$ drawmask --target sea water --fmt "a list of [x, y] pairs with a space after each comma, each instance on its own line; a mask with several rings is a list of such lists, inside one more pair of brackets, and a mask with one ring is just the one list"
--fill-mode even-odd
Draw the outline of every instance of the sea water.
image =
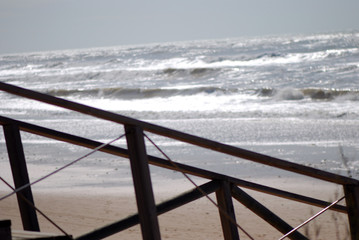
[[[319, 34], [273, 36], [163, 43], [140, 45], [0, 55], [0, 81], [103, 109], [253, 151], [333, 172], [358, 178], [359, 170], [359, 31]], [[106, 142], [123, 133], [123, 127], [118, 125], [51, 106], [0, 92], [0, 114], [9, 117], [39, 125]], [[252, 165], [248, 161], [210, 152], [173, 140], [149, 134], [152, 139], [176, 161], [239, 177], [260, 177], [264, 171], [255, 172], [262, 166]], [[28, 163], [35, 169], [45, 166], [61, 165], [88, 151], [30, 134], [22, 133]], [[102, 155], [79, 162], [77, 167], [90, 167], [93, 175], [121, 175], [123, 179], [130, 179], [127, 162]], [[4, 138], [1, 134], [2, 150], [1, 161], [4, 165], [7, 160]], [[162, 157], [150, 143], [147, 150], [152, 154]], [[125, 140], [121, 139], [117, 144], [125, 147]]]

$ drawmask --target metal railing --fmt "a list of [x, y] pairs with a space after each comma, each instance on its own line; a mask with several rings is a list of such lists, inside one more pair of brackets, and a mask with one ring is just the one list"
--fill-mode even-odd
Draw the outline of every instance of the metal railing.
[[[254, 152], [167, 128], [110, 112], [12, 85], [0, 81], [0, 90], [13, 94], [53, 105], [124, 125], [128, 149], [107, 145], [98, 150], [114, 155], [129, 158], [132, 172], [139, 213], [79, 237], [76, 239], [101, 239], [140, 223], [143, 239], [160, 239], [160, 234], [157, 217], [158, 215], [178, 207], [202, 197], [206, 194], [216, 192], [217, 203], [219, 207], [224, 239], [239, 239], [238, 229], [233, 208], [232, 198], [236, 199], [285, 235], [294, 228], [243, 191], [241, 187], [284, 198], [324, 208], [331, 204], [328, 202], [258, 184], [210, 171], [179, 163], [173, 164], [171, 160], [148, 155], [146, 151], [145, 140], [145, 132], [149, 132], [218, 152], [314, 178], [337, 184], [342, 185], [345, 192], [346, 206], [335, 205], [330, 209], [348, 214], [351, 239], [359, 240], [359, 181], [351, 178], [313, 168]], [[0, 116], [0, 124], [3, 125], [10, 161], [14, 163], [12, 169], [16, 188], [23, 186], [29, 182], [27, 175], [26, 164], [19, 132], [23, 131], [61, 141], [93, 149], [99, 146], [103, 143], [28, 123]], [[209, 182], [195, 188], [191, 191], [156, 206], [154, 200], [148, 164], [183, 172], [183, 173], [207, 179]], [[18, 198], [24, 229], [39, 230], [35, 211], [29, 207]], [[287, 237], [293, 239], [308, 239], [297, 231]], [[31, 187], [22, 190], [22, 194], [32, 201]]]

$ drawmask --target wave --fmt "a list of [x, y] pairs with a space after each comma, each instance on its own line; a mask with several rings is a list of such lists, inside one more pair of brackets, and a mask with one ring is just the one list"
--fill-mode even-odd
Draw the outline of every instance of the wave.
[[56, 96], [63, 97], [92, 98], [99, 98], [132, 99], [161, 98], [165, 98], [179, 96], [190, 96], [202, 94], [202, 95], [225, 96], [244, 95], [268, 98], [279, 101], [282, 100], [298, 100], [309, 99], [317, 101], [347, 100], [354, 101], [359, 101], [359, 90], [339, 89], [311, 88], [304, 88], [300, 89], [296, 88], [272, 88], [250, 89], [227, 88], [212, 86], [190, 86], [180, 87], [173, 88], [105, 88], [83, 89], [53, 89], [45, 91], [45, 93]]
[[[252, 56], [228, 57], [215, 57], [203, 56], [203, 60], [202, 58], [194, 60], [189, 59], [185, 59], [181, 62], [176, 61], [178, 60], [169, 61], [165, 64], [161, 62], [149, 67], [142, 68], [146, 70], [150, 69], [159, 71], [166, 75], [185, 76], [192, 76], [197, 77], [201, 76], [214, 74], [222, 71], [227, 69], [250, 66], [270, 64], [271, 63], [275, 63], [278, 59], [282, 58], [286, 58], [286, 55], [282, 56], [280, 53], [276, 53], [265, 53], [258, 55]], [[164, 64], [165, 65], [171, 65], [168, 67], [163, 68]]]
[[187, 74], [198, 77], [199, 76], [203, 75], [212, 74], [217, 71], [220, 71], [220, 68], [203, 67], [189, 68], [179, 68], [172, 67], [168, 68], [165, 68], [163, 71], [164, 74], [170, 75]]
[[160, 97], [183, 96], [193, 95], [200, 94], [211, 94], [215, 93], [220, 94], [224, 94], [229, 92], [233, 90], [217, 87], [197, 86], [199, 87], [171, 88], [148, 88], [144, 89], [140, 88], [106, 88], [84, 89], [54, 89], [46, 91], [45, 93], [56, 96], [64, 97], [67, 96], [82, 97], [89, 98], [94, 97], [111, 98], [130, 99], [149, 98]]
[[[104, 78], [112, 78], [112, 73], [137, 74], [142, 74], [155, 73], [156, 77], [162, 74], [162, 77], [207, 77], [212, 78], [217, 77], [216, 74], [226, 74], [228, 70], [251, 69], [255, 67], [280, 66], [284, 64], [298, 64], [298, 68], [308, 64], [327, 60], [333, 62], [337, 62], [337, 58], [357, 59], [359, 52], [359, 48], [351, 45], [346, 48], [340, 45], [329, 48], [328, 46], [312, 49], [283, 49], [279, 46], [272, 49], [259, 50], [253, 47], [246, 51], [240, 51], [230, 54], [226, 52], [222, 55], [218, 54], [210, 54], [203, 50], [195, 56], [180, 52], [175, 55], [170, 55], [158, 58], [149, 51], [147, 55], [137, 55], [133, 53], [127, 55], [115, 54], [112, 52], [105, 52], [101, 55], [102, 52], [93, 52], [88, 50], [87, 52], [75, 51], [72, 55], [60, 54], [54, 56], [43, 54], [32, 56], [22, 56], [20, 55], [15, 58], [0, 58], [0, 78], [10, 78], [22, 76], [44, 77], [55, 76], [72, 76], [85, 77], [89, 73], [97, 73], [104, 74]], [[357, 61], [355, 60], [348, 65], [339, 69], [333, 68], [338, 72], [357, 71], [358, 67]]]
[[[226, 69], [246, 67], [257, 67], [275, 65], [304, 63], [320, 61], [328, 59], [332, 61], [336, 58], [346, 57], [355, 55], [359, 53], [359, 48], [341, 49], [337, 49], [325, 50], [321, 50], [309, 52], [296, 52], [292, 53], [270, 52], [262, 53], [258, 55], [250, 55], [246, 56], [242, 55], [234, 57], [219, 57], [215, 58], [211, 57], [205, 57], [202, 59], [198, 59], [194, 61], [188, 59], [181, 63], [173, 62], [170, 67], [162, 68], [165, 64], [161, 63], [157, 66], [153, 66], [147, 69], [154, 69], [161, 70], [166, 74], [174, 74], [178, 73], [183, 74], [189, 74], [193, 75], [198, 74], [208, 74]], [[357, 67], [356, 65], [352, 65], [350, 70]]]
[[359, 90], [339, 89], [314, 88], [305, 88], [301, 89], [291, 88], [276, 89], [268, 88], [263, 88], [255, 91], [260, 96], [267, 97], [271, 97], [275, 99], [288, 100], [301, 100], [307, 98], [314, 100], [328, 100], [326, 101], [337, 99], [344, 100], [359, 101]]

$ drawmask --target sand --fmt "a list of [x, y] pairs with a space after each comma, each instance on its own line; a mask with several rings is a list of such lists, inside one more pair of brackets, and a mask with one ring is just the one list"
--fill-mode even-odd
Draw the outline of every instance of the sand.
[[[63, 189], [59, 191], [34, 190], [35, 205], [45, 213], [68, 233], [76, 237], [103, 226], [126, 217], [136, 212], [136, 204], [134, 194], [129, 188], [123, 189], [82, 189]], [[214, 205], [205, 198], [201, 199], [159, 216], [160, 229], [162, 239], [223, 239], [218, 211]], [[294, 227], [322, 209], [304, 204], [279, 198], [265, 194], [243, 189], [252, 196]], [[301, 233], [308, 234], [310, 239], [348, 239], [347, 218], [345, 214], [329, 211], [301, 229]], [[301, 194], [307, 194], [328, 201], [332, 201], [343, 193], [341, 189], [334, 185], [321, 182], [305, 181], [299, 181], [295, 179], [261, 179], [257, 182], [265, 182], [269, 185], [286, 189]], [[237, 221], [254, 239], [278, 239], [283, 235], [254, 214], [234, 199], [234, 203]], [[21, 223], [15, 195], [0, 202], [0, 219], [12, 219], [12, 229], [21, 229]], [[106, 239], [142, 239], [139, 225], [112, 236]], [[174, 187], [165, 191], [155, 191], [157, 204], [182, 192], [176, 191], [182, 187]], [[50, 224], [43, 217], [39, 216], [40, 226], [42, 232], [60, 233]], [[241, 239], [249, 239], [243, 232], [239, 230]], [[215, 195], [211, 193], [210, 198], [215, 199]], [[6, 193], [2, 192], [1, 197]]]

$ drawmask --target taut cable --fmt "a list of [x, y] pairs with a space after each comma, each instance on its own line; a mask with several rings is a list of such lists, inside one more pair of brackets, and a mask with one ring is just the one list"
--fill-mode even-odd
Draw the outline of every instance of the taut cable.
[[[45, 214], [40, 210], [30, 201], [22, 195], [22, 193], [21, 192], [19, 196], [29, 205], [29, 206], [33, 208], [38, 212], [54, 226], [70, 239], [72, 237], [66, 232], [58, 225]], [[5, 180], [0, 176], [0, 180], [2, 181], [10, 188], [14, 191], [16, 190]]]
[[282, 240], [289, 236], [291, 234], [299, 229], [316, 218], [323, 213], [336, 204], [345, 198], [345, 196], [344, 196], [339, 199], [335, 201], [331, 204], [314, 215], [301, 224], [297, 226], [297, 227], [293, 229], [289, 232], [277, 240]]

